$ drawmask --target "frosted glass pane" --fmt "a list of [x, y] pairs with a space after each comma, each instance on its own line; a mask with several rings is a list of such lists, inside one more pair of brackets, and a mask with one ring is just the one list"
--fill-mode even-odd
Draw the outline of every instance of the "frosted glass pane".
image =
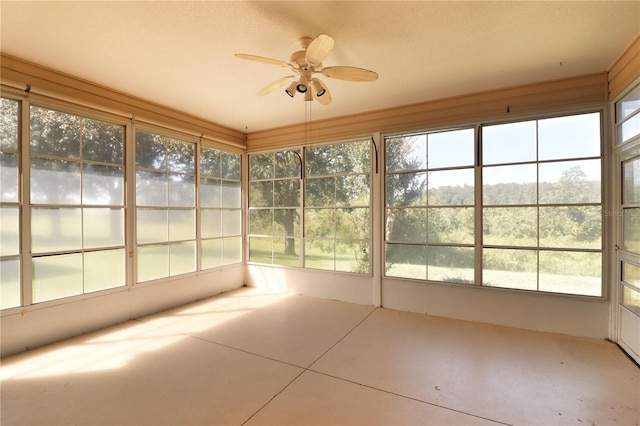
[[475, 138], [474, 129], [465, 129], [461, 130], [434, 133], [427, 136], [428, 140], [427, 146], [428, 148], [428, 169], [449, 167], [468, 166], [474, 165], [475, 153], [474, 147], [475, 143]]
[[601, 160], [584, 160], [578, 161], [543, 163], [539, 164], [539, 198], [541, 204], [598, 203], [601, 201]]
[[33, 302], [36, 303], [81, 294], [83, 290], [82, 273], [82, 254], [70, 254], [66, 255], [49, 256], [33, 259]]
[[168, 186], [167, 175], [163, 173], [141, 171], [136, 172], [136, 204], [139, 206], [168, 206]]
[[210, 240], [203, 240], [201, 244], [201, 269], [207, 269], [217, 267], [222, 265], [222, 239], [214, 239]]
[[31, 106], [30, 115], [30, 152], [33, 154], [42, 154], [70, 158], [80, 158], [81, 118], [77, 116], [34, 106]]
[[81, 181], [80, 164], [66, 161], [50, 160], [38, 158], [31, 158], [31, 193], [30, 197], [33, 204], [80, 204], [81, 200]]
[[535, 204], [537, 200], [536, 189], [537, 185], [537, 168], [535, 164], [488, 167], [482, 169], [483, 179], [483, 205]]
[[17, 202], [19, 198], [18, 195], [18, 155], [0, 152], [0, 201], [5, 202]]
[[169, 245], [153, 245], [149, 246], [138, 247], [137, 256], [137, 282], [141, 282], [170, 276], [169, 275]]
[[386, 217], [386, 240], [396, 242], [407, 242], [426, 243], [427, 239], [427, 212], [425, 208], [404, 208], [400, 209], [388, 209]]
[[3, 119], [3, 124], [0, 128], [0, 149], [10, 149], [17, 150], [18, 144], [18, 106], [19, 102], [14, 100], [4, 98], [0, 98], [0, 114]]
[[482, 127], [482, 142], [483, 164], [497, 164], [533, 161], [537, 160], [536, 145], [536, 121], [528, 121], [487, 126]]
[[622, 300], [623, 305], [632, 311], [637, 315], [640, 316], [640, 291], [629, 287], [625, 286], [623, 292]]
[[4, 309], [13, 307], [20, 306], [21, 302], [20, 281], [20, 259], [2, 259], [0, 262], [0, 309]]
[[238, 263], [242, 261], [242, 241], [241, 237], [232, 237], [228, 238], [223, 238], [223, 245], [224, 249], [223, 254], [223, 263], [226, 264]]
[[474, 205], [474, 169], [462, 169], [460, 170], [453, 170], [429, 172], [428, 179], [428, 203], [430, 206], [445, 205]]
[[326, 270], [334, 270], [335, 266], [335, 242], [332, 240], [311, 240], [307, 239], [305, 242], [305, 267]]
[[602, 281], [601, 277], [602, 265], [602, 253], [580, 252], [546, 251], [542, 250], [539, 255], [540, 272], [539, 283], [539, 291], [596, 296], [601, 296]]
[[531, 290], [537, 290], [537, 252], [532, 250], [483, 249], [483, 285], [497, 287]]
[[600, 206], [561, 206], [557, 207], [540, 207], [539, 215], [540, 217], [540, 247], [568, 248], [580, 248], [601, 249], [602, 223], [602, 210]]
[[168, 185], [169, 191], [169, 206], [178, 207], [190, 207], [195, 206], [195, 179], [193, 176], [175, 175], [169, 175], [169, 181]]
[[623, 210], [623, 249], [640, 254], [640, 208], [627, 208]]
[[390, 137], [385, 138], [385, 150], [386, 172], [409, 170], [415, 170], [426, 169], [427, 165], [427, 136], [423, 134], [419, 135], [415, 135]]
[[168, 211], [163, 209], [137, 209], [137, 243], [140, 244], [156, 242], [164, 242], [168, 241]]
[[83, 204], [96, 205], [124, 205], [124, 169], [116, 167], [112, 167], [90, 164], [83, 165], [82, 188], [82, 198]]
[[89, 252], [84, 254], [84, 291], [85, 293], [123, 286], [125, 285], [125, 249], [112, 250]]
[[200, 205], [203, 207], [220, 207], [222, 204], [222, 194], [221, 181], [216, 179], [201, 179], [200, 192], [201, 195], [200, 200]]
[[594, 113], [560, 117], [538, 120], [538, 150], [539, 160], [545, 160], [569, 158], [594, 157], [600, 157], [600, 113]]
[[82, 210], [79, 208], [33, 208], [31, 212], [31, 227], [32, 251], [36, 253], [70, 250], [78, 250], [82, 248]]
[[124, 130], [124, 126], [111, 124], [99, 121], [88, 119], [83, 119], [82, 158], [86, 160], [106, 163], [119, 164], [123, 164]]
[[234, 236], [242, 234], [241, 210], [222, 210], [222, 227], [224, 236]]
[[418, 172], [415, 173], [388, 174], [386, 177], [386, 200], [387, 206], [409, 206], [426, 205], [427, 199], [427, 172]]
[[222, 207], [235, 208], [241, 208], [241, 186], [240, 182], [222, 181]]
[[428, 224], [428, 234], [427, 241], [431, 243], [443, 243], [474, 244], [474, 232], [475, 228], [474, 217], [474, 208], [470, 207], [466, 208], [429, 208], [427, 212]]
[[170, 246], [170, 275], [172, 276], [192, 272], [196, 270], [196, 241], [189, 242], [171, 243]]
[[213, 238], [222, 236], [222, 212], [219, 210], [206, 210], [202, 209], [201, 212], [201, 238]]
[[169, 241], [188, 240], [195, 239], [195, 210], [169, 210]]
[[4, 256], [9, 255], [14, 255], [19, 254], [19, 208], [16, 206], [2, 206], [0, 209], [0, 255]]
[[399, 277], [426, 280], [427, 276], [427, 246], [421, 245], [386, 244], [385, 271], [385, 276], [392, 277]]
[[625, 162], [623, 166], [623, 204], [636, 203], [640, 203], [640, 157], [639, 157], [632, 160]]
[[83, 211], [83, 240], [84, 248], [89, 248], [118, 246], [124, 245], [124, 209], [96, 208], [85, 208]]
[[474, 271], [474, 248], [470, 247], [427, 246], [427, 252], [428, 268], [427, 275], [427, 279], [431, 281], [472, 284], [475, 278]]
[[538, 230], [538, 224], [537, 211], [536, 207], [500, 207], [496, 208], [483, 208], [483, 244], [488, 245], [521, 246], [537, 246]]

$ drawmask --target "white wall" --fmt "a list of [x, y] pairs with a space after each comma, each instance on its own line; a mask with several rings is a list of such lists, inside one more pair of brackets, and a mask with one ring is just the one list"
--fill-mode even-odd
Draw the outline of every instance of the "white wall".
[[126, 288], [113, 292], [107, 292], [33, 305], [26, 308], [7, 310], [0, 319], [1, 343], [1, 356], [7, 355], [133, 319], [166, 309], [208, 297], [243, 286], [244, 278], [244, 265], [239, 264], [221, 269], [201, 272], [181, 278], [169, 279], [153, 283], [136, 285], [130, 291]]

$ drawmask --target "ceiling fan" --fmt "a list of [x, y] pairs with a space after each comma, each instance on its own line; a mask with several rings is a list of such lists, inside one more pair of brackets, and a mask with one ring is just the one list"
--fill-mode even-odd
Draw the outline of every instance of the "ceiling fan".
[[302, 50], [294, 52], [291, 56], [289, 62], [258, 56], [238, 53], [234, 55], [239, 58], [290, 68], [295, 74], [278, 79], [257, 92], [259, 96], [269, 93], [281, 87], [287, 86], [285, 91], [291, 98], [298, 92], [305, 95], [305, 101], [310, 101], [314, 99], [323, 105], [329, 105], [332, 100], [327, 86], [319, 79], [313, 76], [320, 73], [328, 77], [348, 81], [375, 81], [378, 77], [377, 73], [369, 70], [347, 66], [339, 66], [323, 67], [322, 63], [333, 49], [334, 40], [330, 35], [322, 34], [315, 38], [305, 37], [299, 38]]

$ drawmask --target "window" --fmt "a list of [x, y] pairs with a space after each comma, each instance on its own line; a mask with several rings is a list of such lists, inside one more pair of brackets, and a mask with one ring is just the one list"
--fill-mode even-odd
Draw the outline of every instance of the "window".
[[137, 281], [142, 282], [196, 271], [196, 226], [195, 203], [195, 144], [165, 136], [143, 131], [136, 131], [136, 218], [137, 252]]
[[300, 214], [301, 196], [300, 192], [301, 172], [301, 159], [299, 150], [286, 150], [271, 153], [253, 154], [249, 157], [250, 164], [249, 189], [249, 261], [260, 263], [293, 266], [300, 266]]
[[601, 148], [600, 113], [591, 113], [482, 127], [482, 259], [483, 285], [559, 293], [601, 296], [602, 247]]
[[385, 212], [385, 270], [387, 276], [464, 283], [474, 283], [474, 158], [475, 134], [473, 128], [437, 132], [394, 136], [385, 138], [386, 167], [385, 182], [386, 207]]
[[19, 176], [18, 172], [20, 159], [19, 150], [18, 126], [19, 120], [19, 102], [14, 100], [1, 98], [0, 155], [0, 221], [1, 225], [0, 232], [0, 310], [21, 305], [20, 277], [21, 261], [20, 256], [20, 211]]
[[200, 229], [201, 245], [201, 269], [206, 269], [242, 261], [242, 229], [240, 168], [241, 158], [239, 154], [224, 152], [209, 147], [201, 146], [200, 151], [200, 209], [201, 225]]
[[32, 277], [32, 301], [36, 303], [125, 285], [124, 208], [124, 127], [75, 115], [34, 106], [30, 107], [30, 178]]
[[370, 215], [370, 140], [360, 141], [305, 148], [304, 226], [305, 258], [304, 267], [347, 272], [370, 273]]

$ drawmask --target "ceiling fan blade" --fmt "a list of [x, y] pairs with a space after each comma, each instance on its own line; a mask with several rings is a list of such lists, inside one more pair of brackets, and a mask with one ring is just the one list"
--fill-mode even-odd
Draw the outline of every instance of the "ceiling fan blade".
[[333, 48], [334, 44], [334, 39], [328, 35], [324, 34], [321, 34], [312, 41], [306, 49], [305, 59], [309, 65], [315, 66], [320, 65], [329, 54]]
[[323, 105], [329, 105], [332, 101], [332, 99], [330, 93], [328, 89], [325, 89], [325, 92], [321, 95], [323, 96], [314, 96], [314, 99], [318, 102]]
[[289, 63], [276, 59], [253, 55], [243, 54], [238, 53], [238, 54], [233, 55], [239, 58], [249, 60], [270, 64], [277, 65], [284, 67], [291, 67], [293, 66]]
[[378, 78], [378, 74], [375, 72], [359, 68], [346, 66], [336, 66], [332, 67], [323, 68], [321, 72], [328, 77], [342, 80], [353, 81], [374, 81]]
[[287, 76], [277, 80], [264, 87], [264, 88], [257, 92], [256, 95], [260, 96], [265, 95], [289, 83], [297, 77], [293, 75], [290, 76]]

